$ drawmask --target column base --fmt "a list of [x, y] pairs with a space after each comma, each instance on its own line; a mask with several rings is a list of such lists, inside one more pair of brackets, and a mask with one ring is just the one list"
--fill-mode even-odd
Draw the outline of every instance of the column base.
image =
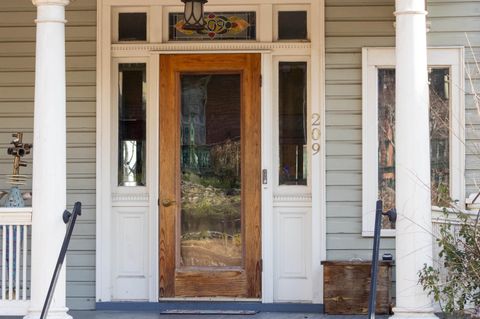
[[[46, 317], [48, 319], [74, 319], [66, 312], [70, 309], [66, 308], [59, 308], [55, 309], [50, 309]], [[22, 318], [24, 319], [39, 319], [41, 315], [41, 310], [30, 310], [28, 314], [27, 315]]]
[[424, 308], [420, 309], [408, 308], [400, 308], [394, 307], [396, 308], [393, 308], [394, 315], [390, 316], [389, 319], [417, 319], [415, 318], [422, 319], [438, 319], [438, 318], [434, 313], [434, 309], [432, 308]]

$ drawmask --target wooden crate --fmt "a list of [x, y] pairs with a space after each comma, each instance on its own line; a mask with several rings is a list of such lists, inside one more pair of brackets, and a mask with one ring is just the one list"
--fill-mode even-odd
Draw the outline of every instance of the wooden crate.
[[[324, 267], [324, 300], [325, 312], [328, 314], [366, 314], [368, 311], [368, 303], [370, 287], [371, 265], [371, 261], [325, 261], [321, 263]], [[377, 282], [376, 314], [389, 314], [391, 303], [390, 289], [391, 285], [391, 261], [380, 261]]]

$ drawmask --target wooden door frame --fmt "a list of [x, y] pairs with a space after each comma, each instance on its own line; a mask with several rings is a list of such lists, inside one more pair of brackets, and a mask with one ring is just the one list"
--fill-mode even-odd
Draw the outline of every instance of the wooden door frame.
[[[178, 124], [180, 120], [180, 96], [179, 73], [236, 73], [242, 75], [241, 98], [241, 114], [242, 166], [241, 172], [242, 190], [248, 189], [248, 192], [242, 191], [242, 235], [244, 239], [244, 270], [238, 269], [215, 271], [209, 273], [191, 270], [177, 270], [179, 254], [179, 245], [176, 239], [180, 225], [178, 221], [179, 209], [176, 205], [168, 207], [159, 206], [159, 289], [161, 297], [187, 296], [189, 297], [210, 296], [261, 298], [261, 204], [262, 193], [260, 176], [261, 172], [261, 77], [261, 54], [240, 54], [181, 54], [161, 55], [160, 60], [160, 90], [159, 135], [160, 146], [159, 167], [159, 189], [159, 199], [173, 199], [176, 203], [180, 203], [180, 141]], [[161, 170], [160, 166], [173, 165], [174, 170]], [[161, 154], [168, 154], [172, 149], [176, 150], [167, 158]], [[174, 228], [176, 233], [172, 236], [166, 234]], [[161, 117], [167, 112], [174, 115]], [[244, 217], [248, 213], [249, 218]]]

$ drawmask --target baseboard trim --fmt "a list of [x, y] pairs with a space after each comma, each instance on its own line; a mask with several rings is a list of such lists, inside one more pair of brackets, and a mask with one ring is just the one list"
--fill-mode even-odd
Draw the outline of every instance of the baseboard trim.
[[158, 312], [177, 309], [192, 310], [250, 310], [260, 312], [288, 312], [311, 313], [324, 313], [324, 304], [294, 303], [267, 303], [243, 301], [161, 301], [159, 302], [96, 302], [96, 310], [105, 311], [143, 311]]

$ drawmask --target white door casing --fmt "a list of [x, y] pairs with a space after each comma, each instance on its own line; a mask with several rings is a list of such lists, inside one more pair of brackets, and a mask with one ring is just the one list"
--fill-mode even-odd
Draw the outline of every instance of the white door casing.
[[[132, 0], [98, 0], [97, 57], [97, 268], [96, 301], [101, 302], [127, 300], [158, 302], [158, 209], [157, 205], [158, 183], [158, 107], [159, 55], [175, 53], [206, 53], [259, 52], [262, 56], [262, 169], [268, 170], [268, 181], [262, 188], [262, 251], [263, 265], [262, 288], [262, 303], [289, 301], [323, 303], [321, 262], [326, 256], [325, 230], [324, 123], [324, 58], [323, 1], [307, 0], [300, 3], [296, 0], [283, 0], [279, 6], [275, 0], [237, 1], [226, 0], [208, 1], [207, 10], [230, 11], [253, 10], [257, 12], [257, 42], [167, 42], [168, 35], [165, 29], [168, 12], [182, 10], [177, 0], [136, 1]], [[321, 118], [317, 126], [321, 134], [317, 141], [321, 152], [309, 158], [309, 188], [284, 190], [275, 184], [277, 141], [271, 133], [279, 125], [275, 116], [277, 88], [275, 62], [284, 61], [309, 61], [309, 114], [317, 113]], [[119, 63], [139, 63], [147, 63], [147, 186], [134, 188], [116, 187], [117, 125], [116, 119], [117, 97], [116, 79]], [[310, 42], [275, 41], [274, 12], [290, 9], [308, 9]], [[148, 12], [147, 43], [115, 43], [113, 24], [116, 12], [130, 10]], [[300, 259], [290, 265], [282, 265], [281, 245], [286, 226], [292, 235], [288, 247], [294, 243], [301, 246]], [[136, 260], [125, 259], [130, 250]], [[294, 290], [301, 291], [301, 295], [289, 293]], [[141, 244], [141, 249], [135, 250]]]

